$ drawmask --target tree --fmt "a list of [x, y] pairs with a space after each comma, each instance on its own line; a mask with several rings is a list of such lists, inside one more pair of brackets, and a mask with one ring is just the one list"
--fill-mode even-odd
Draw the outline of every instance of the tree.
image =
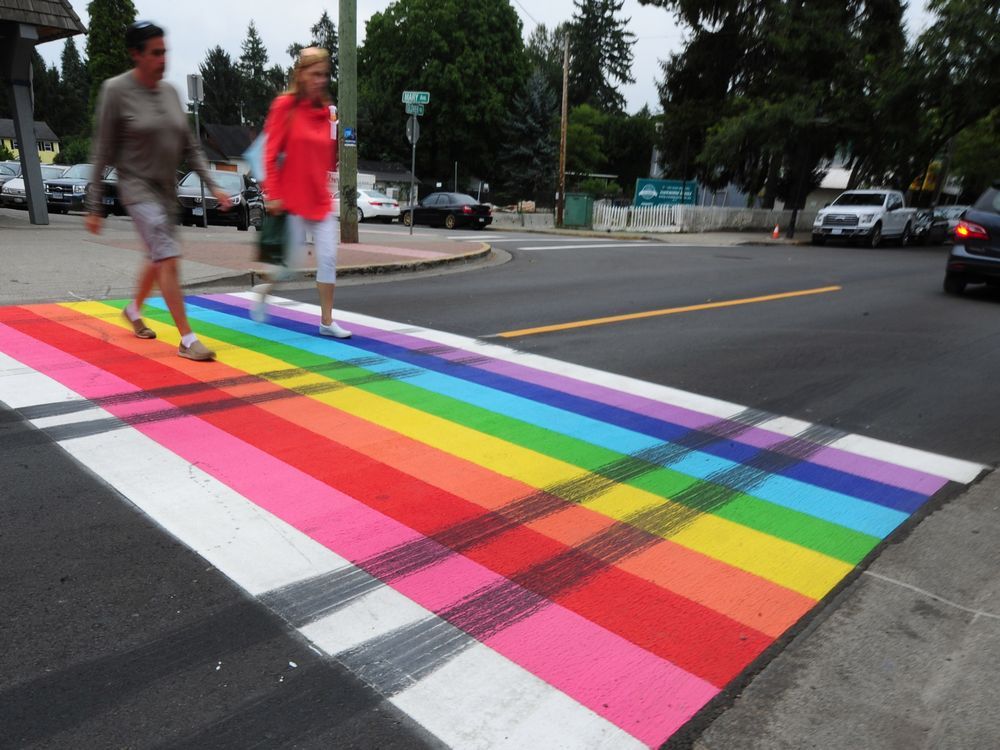
[[432, 98], [421, 121], [422, 134], [417, 154], [419, 175], [449, 178], [457, 160], [463, 173], [492, 178], [506, 148], [503, 137], [511, 103], [529, 74], [521, 34], [521, 22], [508, 0], [399, 0], [368, 20], [365, 44], [359, 51], [359, 147], [363, 158], [409, 161], [410, 150], [404, 136], [405, 114], [400, 99], [403, 90], [427, 90]]
[[558, 101], [553, 90], [549, 86], [542, 71], [536, 68], [528, 80], [523, 91], [513, 99], [506, 135], [507, 147], [505, 152], [503, 189], [517, 199], [548, 200], [554, 191], [558, 154], [555, 126]]
[[632, 195], [637, 178], [649, 177], [651, 160], [656, 136], [655, 119], [647, 107], [643, 107], [639, 112], [632, 116], [622, 113], [613, 113], [607, 116], [604, 133], [607, 170], [618, 175], [617, 181], [628, 195]]
[[962, 180], [963, 194], [971, 199], [975, 199], [1000, 176], [1000, 107], [971, 126], [959, 133], [955, 140], [955, 146], [951, 172]]
[[619, 89], [622, 84], [635, 82], [631, 70], [633, 55], [631, 48], [635, 41], [635, 35], [625, 29], [630, 20], [617, 18], [623, 7], [624, 0], [574, 0], [575, 10], [569, 29], [571, 44], [571, 61], [569, 86], [570, 104], [586, 103], [608, 112], [624, 110], [625, 100]]
[[268, 112], [271, 100], [275, 92], [273, 71], [269, 73], [267, 66], [269, 60], [267, 51], [258, 33], [253, 19], [249, 23], [246, 37], [242, 43], [238, 67], [240, 75], [240, 88], [244, 122], [254, 128], [261, 128]]
[[567, 147], [566, 164], [567, 172], [583, 175], [601, 172], [606, 164], [604, 133], [608, 116], [589, 104], [582, 104], [569, 111], [567, 134]]
[[311, 45], [326, 49], [329, 53], [331, 62], [331, 78], [336, 78], [339, 61], [339, 46], [336, 26], [330, 18], [326, 10], [324, 10], [319, 20], [311, 28]]
[[205, 59], [198, 68], [203, 79], [204, 91], [204, 100], [201, 106], [201, 114], [205, 122], [230, 125], [241, 124], [240, 110], [241, 98], [241, 78], [240, 71], [228, 53], [223, 50], [219, 45], [207, 51]]
[[560, 97], [562, 91], [564, 60], [564, 45], [569, 29], [569, 23], [561, 23], [550, 32], [544, 24], [538, 24], [529, 37], [526, 47], [526, 56], [530, 68], [539, 70], [543, 75], [548, 87]]
[[62, 131], [55, 131], [61, 136], [81, 135], [89, 130], [90, 77], [85, 63], [79, 53], [73, 37], [68, 37], [65, 42], [61, 56], [61, 81], [63, 117]]
[[124, 39], [126, 28], [135, 21], [136, 11], [132, 0], [92, 0], [88, 5], [90, 20], [86, 47], [87, 63], [91, 84], [89, 100], [91, 111], [96, 104], [97, 94], [103, 81], [131, 68], [131, 59], [126, 48]]

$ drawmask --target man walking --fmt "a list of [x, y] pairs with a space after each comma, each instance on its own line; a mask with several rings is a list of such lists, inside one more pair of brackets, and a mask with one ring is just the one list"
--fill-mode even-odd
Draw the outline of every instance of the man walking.
[[216, 185], [196, 139], [190, 129], [178, 95], [171, 85], [162, 82], [166, 63], [166, 49], [163, 29], [149, 21], [132, 23], [126, 30], [125, 42], [134, 65], [132, 70], [104, 81], [98, 98], [95, 133], [91, 160], [95, 170], [88, 190], [86, 226], [91, 233], [100, 234], [103, 222], [103, 188], [101, 177], [108, 166], [117, 166], [119, 195], [146, 247], [148, 256], [139, 276], [135, 299], [122, 311], [138, 338], [155, 339], [156, 333], [144, 324], [141, 315], [142, 307], [154, 284], [158, 285], [181, 336], [178, 355], [193, 360], [204, 361], [214, 359], [215, 353], [206, 347], [191, 330], [186, 313], [179, 275], [180, 249], [176, 234], [176, 170], [184, 160], [196, 171], [225, 211], [233, 205], [229, 196]]

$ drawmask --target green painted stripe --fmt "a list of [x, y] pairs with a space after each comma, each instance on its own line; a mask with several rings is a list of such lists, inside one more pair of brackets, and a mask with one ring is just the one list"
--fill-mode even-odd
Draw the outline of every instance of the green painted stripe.
[[[207, 336], [272, 357], [335, 382], [348, 385], [575, 466], [589, 473], [567, 488], [543, 488], [573, 503], [591, 498], [611, 481], [628, 485], [691, 508], [691, 515], [665, 511], [648, 513], [632, 522], [639, 527], [663, 535], [694, 520], [698, 513], [707, 512], [854, 565], [859, 562], [879, 543], [877, 538], [782, 506], [659, 466], [499, 414], [345, 362], [239, 332], [201, 320], [198, 306], [191, 306], [188, 315], [199, 320], [199, 330]], [[147, 308], [147, 317], [172, 325], [172, 319], [165, 310]], [[402, 371], [411, 366], [400, 363]]]

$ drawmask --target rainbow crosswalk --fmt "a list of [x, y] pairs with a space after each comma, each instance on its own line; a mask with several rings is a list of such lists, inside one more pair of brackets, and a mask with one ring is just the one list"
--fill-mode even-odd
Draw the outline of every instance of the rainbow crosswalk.
[[0, 399], [55, 437], [70, 452], [174, 534], [370, 683], [447, 744], [457, 747], [654, 747], [663, 743], [843, 581], [869, 553], [949, 482], [972, 482], [982, 467], [468, 339], [346, 312], [342, 319], [356, 334], [346, 342], [316, 336], [317, 308], [285, 300], [266, 326], [250, 321], [248, 294], [189, 297], [187, 310], [200, 337], [219, 352], [216, 363], [194, 363], [176, 356], [177, 335], [160, 300], [152, 300], [145, 319], [159, 339], [136, 340], [121, 315], [122, 302], [85, 302], [0, 308]]

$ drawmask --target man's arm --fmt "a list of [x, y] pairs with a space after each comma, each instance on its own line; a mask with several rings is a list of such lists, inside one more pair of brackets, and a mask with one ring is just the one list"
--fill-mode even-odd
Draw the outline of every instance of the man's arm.
[[88, 185], [85, 204], [88, 212], [86, 223], [88, 230], [94, 233], [99, 233], [104, 212], [102, 200], [104, 191], [102, 179], [105, 170], [116, 159], [119, 135], [117, 124], [119, 104], [113, 90], [108, 87], [106, 80], [100, 88], [95, 117], [95, 131], [92, 142], [90, 162], [94, 165], [94, 170]]

